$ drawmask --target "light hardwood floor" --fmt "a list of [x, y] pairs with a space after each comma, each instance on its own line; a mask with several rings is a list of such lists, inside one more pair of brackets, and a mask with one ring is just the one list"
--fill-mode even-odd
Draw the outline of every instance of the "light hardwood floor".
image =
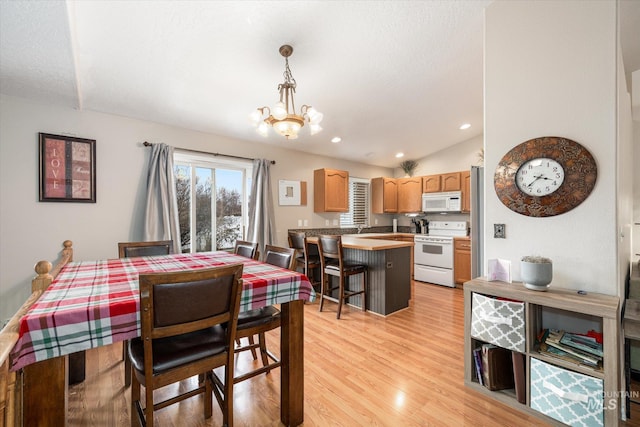
[[[544, 422], [498, 403], [464, 387], [463, 380], [463, 294], [461, 290], [414, 282], [411, 308], [384, 318], [346, 306], [340, 320], [335, 319], [335, 304], [325, 303], [325, 311], [319, 314], [317, 303], [305, 304], [305, 426], [547, 426]], [[86, 381], [70, 388], [68, 425], [73, 426], [130, 426], [130, 391], [123, 387], [123, 367], [120, 343], [87, 351]], [[235, 426], [279, 426], [279, 370], [263, 375], [236, 385], [234, 401]], [[221, 424], [221, 413], [215, 404], [212, 419], [204, 420], [201, 397], [195, 397], [157, 412], [156, 419], [159, 426], [217, 426]], [[237, 371], [244, 371], [254, 362], [246, 351], [237, 358]], [[268, 335], [269, 346], [277, 351], [279, 335], [275, 332]], [[189, 387], [194, 384], [183, 384], [166, 388]]]

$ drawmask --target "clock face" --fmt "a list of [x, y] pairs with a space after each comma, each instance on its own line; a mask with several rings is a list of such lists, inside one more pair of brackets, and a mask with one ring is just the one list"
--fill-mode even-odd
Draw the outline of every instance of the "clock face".
[[594, 188], [597, 176], [597, 168], [594, 158], [588, 150], [577, 142], [562, 137], [540, 137], [523, 142], [507, 152], [499, 162], [494, 175], [494, 188], [499, 199], [508, 208], [520, 214], [535, 217], [549, 217], [567, 212], [582, 203], [589, 195]]
[[520, 191], [531, 196], [546, 196], [558, 190], [564, 181], [565, 174], [562, 165], [555, 160], [548, 158], [534, 158], [523, 163], [516, 173], [516, 183]]

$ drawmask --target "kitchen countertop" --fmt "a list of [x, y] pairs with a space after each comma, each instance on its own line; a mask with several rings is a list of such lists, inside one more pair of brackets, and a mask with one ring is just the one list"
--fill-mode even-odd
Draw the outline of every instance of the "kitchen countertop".
[[[412, 237], [416, 234], [410, 233], [363, 233], [361, 234], [348, 234], [342, 235], [342, 239], [343, 247], [348, 248], [374, 251], [379, 250], [384, 250], [405, 247], [413, 247], [415, 242], [392, 240], [396, 237]], [[308, 237], [308, 241], [312, 243], [317, 243], [317, 237]], [[389, 240], [385, 239], [386, 236]]]

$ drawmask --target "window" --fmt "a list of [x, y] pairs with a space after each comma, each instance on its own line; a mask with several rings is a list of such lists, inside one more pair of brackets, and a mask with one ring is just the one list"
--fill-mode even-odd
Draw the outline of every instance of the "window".
[[366, 179], [349, 177], [349, 212], [340, 214], [340, 226], [343, 228], [355, 227], [359, 225], [364, 226], [369, 226], [369, 219], [370, 181]]
[[252, 162], [222, 159], [211, 155], [182, 152], [177, 151], [174, 155], [176, 186], [180, 228], [181, 249], [183, 253], [228, 249], [233, 248], [236, 239], [244, 239], [247, 224], [249, 192], [251, 187]]

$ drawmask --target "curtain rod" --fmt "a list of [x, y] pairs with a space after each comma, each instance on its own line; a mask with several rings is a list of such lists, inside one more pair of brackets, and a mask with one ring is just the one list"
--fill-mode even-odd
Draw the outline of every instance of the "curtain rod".
[[[206, 154], [215, 156], [219, 156], [238, 159], [244, 160], [248, 160], [252, 161], [256, 159], [246, 157], [231, 155], [216, 153], [202, 151], [190, 149], [178, 148], [177, 149], [190, 152], [201, 154]], [[153, 145], [153, 144], [147, 141], [144, 141], [143, 144], [145, 147], [149, 147]], [[276, 164], [276, 161], [272, 160], [269, 162], [272, 164]]]

